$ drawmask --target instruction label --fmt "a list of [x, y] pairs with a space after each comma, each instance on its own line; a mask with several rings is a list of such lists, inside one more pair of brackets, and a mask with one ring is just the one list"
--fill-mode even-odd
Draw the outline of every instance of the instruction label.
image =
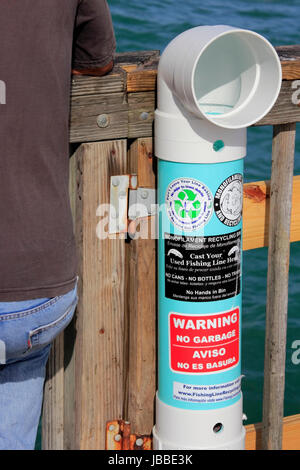
[[224, 371], [235, 366], [239, 363], [239, 346], [240, 312], [238, 307], [229, 311], [215, 314], [195, 315], [190, 315], [171, 312], [169, 316], [170, 365], [171, 371], [189, 374], [207, 373]]
[[173, 382], [173, 399], [186, 402], [199, 403], [217, 403], [232, 399], [238, 396], [241, 392], [241, 376], [235, 380], [227, 383], [212, 385], [202, 385], [186, 384], [178, 382]]
[[223, 300], [234, 297], [240, 293], [241, 261], [241, 229], [232, 233], [214, 236], [204, 237], [183, 236], [165, 233], [165, 296], [170, 299], [188, 302], [206, 302], [218, 300]]

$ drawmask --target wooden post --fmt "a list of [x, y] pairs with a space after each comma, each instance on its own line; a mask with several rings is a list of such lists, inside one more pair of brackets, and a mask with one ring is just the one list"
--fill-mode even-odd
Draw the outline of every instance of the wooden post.
[[286, 124], [274, 127], [271, 186], [270, 191], [271, 198], [270, 205], [269, 245], [268, 268], [268, 278], [266, 320], [265, 361], [263, 411], [262, 449], [277, 450], [282, 448], [282, 426], [284, 399], [285, 375], [286, 343], [288, 294], [291, 210], [296, 124]]
[[64, 335], [62, 334], [54, 341], [47, 366], [47, 376], [44, 391], [44, 401], [42, 419], [42, 446], [43, 450], [63, 450], [64, 446], [64, 370]]
[[75, 353], [75, 449], [105, 449], [105, 436], [106, 422], [112, 417], [121, 418], [123, 413], [124, 378], [123, 372], [124, 284], [125, 262], [125, 244], [123, 239], [99, 239], [96, 233], [97, 226], [100, 221], [98, 209], [101, 204], [110, 204], [110, 177], [126, 173], [126, 159], [127, 155], [126, 140], [81, 145], [78, 151], [77, 160], [77, 174], [78, 188], [76, 210], [76, 233], [79, 257], [79, 301], [77, 311]]
[[[66, 330], [54, 341], [47, 366], [47, 375], [44, 390], [44, 397], [42, 417], [42, 446], [43, 450], [57, 450], [70, 449], [74, 440], [74, 414], [75, 406], [74, 387], [72, 382], [74, 378], [74, 356], [73, 352], [74, 338], [74, 321]], [[70, 183], [69, 190], [73, 219], [75, 222], [76, 196], [77, 191], [76, 184], [76, 157], [74, 154], [70, 160]], [[66, 437], [71, 441], [66, 443]], [[68, 391], [67, 397], [64, 389]], [[68, 432], [65, 432], [67, 428]]]
[[[151, 239], [151, 229], [154, 225], [153, 218], [148, 217], [139, 219], [137, 229], [139, 233], [137, 238], [133, 238], [127, 246], [127, 258], [128, 268], [127, 272], [128, 286], [129, 349], [128, 374], [128, 400], [126, 417], [131, 423], [132, 432], [140, 434], [150, 434], [154, 423], [154, 404], [156, 387], [156, 262], [155, 239]], [[138, 186], [142, 188], [155, 188], [155, 175], [153, 171], [152, 144], [152, 139], [137, 139], [131, 146], [129, 154], [129, 172], [138, 174]], [[148, 238], [141, 238], [141, 234]]]
[[110, 176], [126, 173], [127, 144], [126, 140], [116, 141], [81, 145], [74, 156], [76, 168], [76, 185], [75, 222], [79, 261], [79, 282], [78, 287], [79, 301], [75, 319], [69, 329], [56, 341], [49, 365], [49, 371], [53, 373], [46, 385], [46, 389], [43, 424], [43, 447], [50, 449], [105, 449], [106, 422], [112, 417], [121, 418], [123, 414], [124, 386], [123, 348], [124, 322], [124, 306], [125, 244], [123, 239], [98, 239], [96, 231], [100, 219], [97, 210], [101, 204], [110, 204]]

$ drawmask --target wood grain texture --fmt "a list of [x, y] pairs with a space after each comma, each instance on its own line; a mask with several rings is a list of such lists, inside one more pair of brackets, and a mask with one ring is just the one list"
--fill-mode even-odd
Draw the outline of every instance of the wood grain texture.
[[300, 83], [295, 87], [294, 81], [283, 81], [282, 84], [280, 93], [278, 98], [275, 104], [269, 113], [261, 120], [256, 123], [255, 126], [268, 125], [273, 125], [298, 122], [300, 121]]
[[42, 419], [42, 446], [43, 450], [62, 450], [64, 447], [64, 336], [62, 333], [53, 343], [52, 348], [47, 365], [47, 371], [46, 380], [44, 388], [44, 397]]
[[126, 173], [126, 140], [102, 143], [82, 145], [77, 153], [77, 181], [76, 230], [79, 258], [79, 301], [77, 309], [75, 355], [76, 366], [75, 389], [75, 449], [105, 449], [105, 424], [112, 416], [121, 417], [123, 413], [124, 380], [123, 361], [124, 298], [125, 248], [124, 240], [108, 239], [101, 240], [95, 235], [99, 218], [96, 214], [100, 204], [108, 204], [110, 195], [109, 184], [111, 176]]
[[[141, 238], [141, 234], [147, 236], [149, 228], [148, 218], [139, 219], [138, 226], [133, 225], [139, 234], [130, 233], [132, 238], [127, 246], [128, 280], [129, 353], [128, 370], [128, 397], [126, 417], [132, 424], [132, 432], [142, 434], [150, 434], [154, 423], [154, 403], [156, 388], [156, 249], [155, 240]], [[155, 188], [155, 175], [153, 171], [152, 144], [152, 139], [139, 139], [131, 145], [129, 153], [129, 165], [128, 172], [138, 174], [138, 187]]]
[[[93, 94], [74, 96], [71, 101], [70, 136], [70, 142], [88, 142], [124, 138], [149, 137], [153, 135], [153, 121], [155, 106], [155, 91], [147, 91], [149, 92], [129, 93], [113, 93]], [[283, 81], [280, 94], [272, 110], [254, 126], [273, 125], [295, 122], [300, 122], [300, 82], [295, 88], [295, 82], [291, 81]], [[97, 117], [102, 114], [108, 115], [108, 126], [104, 128], [100, 128], [97, 123]], [[149, 113], [148, 119], [142, 119], [142, 113]]]
[[[144, 93], [113, 93], [78, 96], [73, 97], [71, 103], [70, 132], [70, 142], [96, 141], [117, 138], [128, 138], [140, 136], [151, 136], [153, 132], [152, 128], [154, 116], [155, 98], [154, 92]], [[103, 128], [99, 127], [97, 121], [98, 115], [106, 115], [108, 121], [107, 126]]]
[[[117, 53], [115, 59], [115, 65], [112, 71], [109, 75], [101, 77], [85, 77], [77, 75], [73, 75], [72, 90], [72, 95], [92, 94], [112, 92], [116, 92], [126, 90], [129, 92], [150, 91], [154, 91], [156, 87], [156, 81], [157, 69], [159, 61], [159, 51], [136, 51], [132, 52]], [[300, 79], [300, 45], [291, 45], [289, 46], [282, 46], [276, 47], [282, 66], [283, 80], [291, 80]]]
[[[75, 384], [76, 370], [75, 351], [76, 329], [77, 310], [76, 310], [72, 321], [64, 332], [64, 394], [63, 398], [64, 416], [64, 423], [63, 450], [69, 450], [74, 447], [75, 439]], [[77, 179], [79, 175], [77, 173], [77, 156], [75, 152], [70, 159], [70, 163], [69, 167], [70, 171], [69, 184], [69, 191], [71, 207], [75, 231], [76, 210], [77, 192]]]
[[[75, 340], [74, 331], [74, 322], [73, 320], [63, 333], [55, 340], [51, 350], [47, 367], [47, 376], [44, 389], [44, 398], [42, 420], [42, 446], [43, 450], [56, 450], [71, 449], [75, 438], [74, 432], [75, 394], [75, 363], [74, 344]], [[70, 160], [70, 168], [69, 191], [73, 220], [75, 220], [76, 200], [77, 185], [76, 182], [76, 157], [74, 154]]]
[[[259, 182], [253, 182], [244, 184], [244, 195], [243, 240], [243, 246], [244, 250], [248, 250], [268, 246], [269, 240], [270, 199], [270, 181], [261, 181]], [[300, 241], [300, 176], [293, 176], [293, 183], [292, 208], [291, 220], [290, 237], [290, 242]]]
[[[143, 51], [129, 53], [117, 54], [115, 66], [109, 75], [102, 77], [72, 76], [70, 136], [70, 142], [87, 142], [125, 138], [147, 137], [153, 135], [153, 117], [156, 104], [156, 79], [159, 56], [158, 51]], [[272, 110], [260, 121], [255, 125], [273, 125], [300, 122], [300, 46], [282, 46], [277, 49], [281, 60], [283, 72], [283, 80], [280, 94]], [[97, 117], [102, 114], [107, 114], [109, 123], [107, 127], [101, 129], [97, 124]], [[141, 118], [143, 112], [149, 114], [147, 119]]]
[[[300, 450], [300, 415], [295, 415], [293, 416], [285, 417], [283, 420], [282, 446], [282, 450]], [[246, 430], [246, 450], [262, 450], [262, 423], [245, 426]]]
[[288, 290], [290, 243], [290, 229], [292, 196], [296, 124], [274, 126], [272, 162], [272, 172], [270, 188], [270, 207], [269, 242], [267, 293], [265, 350], [263, 412], [262, 447], [269, 450], [279, 450], [282, 446], [282, 427], [285, 379], [286, 339], [287, 323]]
[[137, 70], [128, 71], [127, 76], [127, 91], [130, 92], [151, 91], [156, 88], [157, 70], [143, 70], [135, 69]]
[[71, 96], [75, 97], [92, 95], [112, 93], [116, 93], [121, 92], [126, 90], [126, 72], [119, 68], [115, 68], [108, 75], [101, 77], [97, 77], [78, 75], [72, 75], [72, 83]]
[[300, 45], [290, 45], [286, 46], [282, 46], [276, 47], [276, 49], [281, 61], [283, 77], [283, 80], [293, 80], [300, 79]]

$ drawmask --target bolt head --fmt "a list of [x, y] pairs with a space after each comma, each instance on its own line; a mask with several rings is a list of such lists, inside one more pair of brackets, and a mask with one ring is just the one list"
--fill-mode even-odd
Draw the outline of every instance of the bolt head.
[[149, 113], [147, 112], [142, 112], [140, 115], [140, 119], [143, 120], [147, 120], [149, 117]]
[[141, 447], [143, 444], [143, 439], [140, 438], [136, 440], [136, 446]]
[[100, 128], [104, 128], [108, 126], [109, 124], [109, 119], [107, 114], [102, 114], [97, 117], [97, 124]]

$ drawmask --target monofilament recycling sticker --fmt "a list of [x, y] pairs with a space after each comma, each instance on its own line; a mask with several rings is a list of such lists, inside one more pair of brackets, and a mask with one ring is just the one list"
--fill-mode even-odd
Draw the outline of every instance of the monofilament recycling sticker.
[[213, 213], [213, 197], [208, 187], [201, 182], [191, 178], [179, 178], [171, 182], [167, 189], [166, 196], [166, 208], [167, 214], [171, 222], [177, 227], [188, 232], [197, 230], [209, 221]]
[[243, 178], [242, 174], [238, 173], [229, 177], [221, 184], [216, 192], [214, 200], [214, 209], [217, 217], [224, 225], [232, 227], [237, 226], [240, 222], [242, 217], [243, 195]]

